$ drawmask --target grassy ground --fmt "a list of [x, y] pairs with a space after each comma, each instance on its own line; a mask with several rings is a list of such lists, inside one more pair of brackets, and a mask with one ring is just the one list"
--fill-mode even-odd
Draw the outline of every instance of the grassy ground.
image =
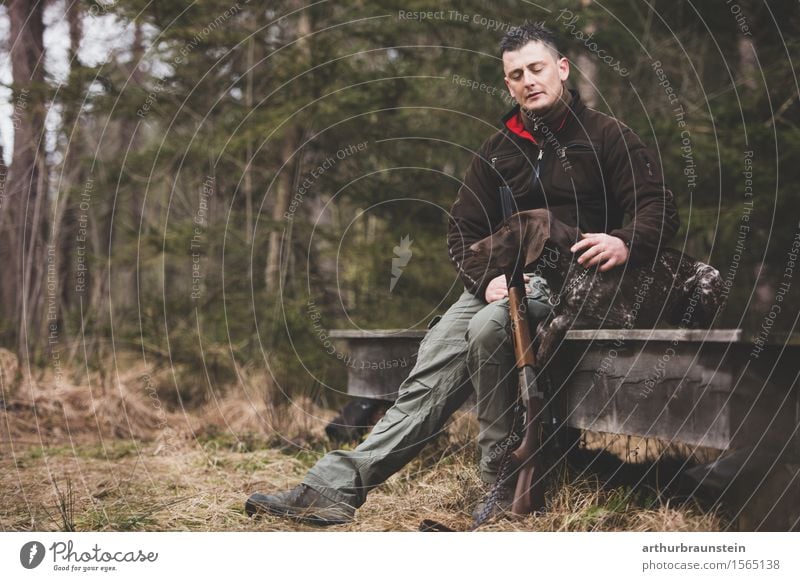
[[[0, 509], [0, 530], [167, 531], [314, 530], [290, 521], [268, 517], [254, 521], [245, 516], [242, 505], [249, 492], [282, 490], [296, 484], [323, 451], [262, 449], [259, 444], [224, 436], [202, 440], [162, 453], [157, 444], [124, 440], [56, 446], [14, 446], [13, 454], [5, 447], [0, 462], [0, 493], [6, 500]], [[483, 493], [471, 455], [464, 447], [449, 441], [430, 447], [422, 456], [371, 494], [354, 523], [332, 529], [360, 531], [416, 530], [422, 518], [430, 518], [462, 530], [469, 526], [471, 509]], [[603, 487], [594, 476], [568, 477], [562, 474], [551, 484], [549, 512], [545, 516], [502, 521], [486, 526], [486, 530], [590, 531], [595, 530], [720, 530], [720, 518], [695, 508], [673, 507], [646, 486], [633, 491], [629, 486]]]
[[[252, 521], [244, 513], [244, 500], [253, 491], [277, 491], [297, 484], [311, 465], [326, 451], [322, 429], [332, 413], [301, 399], [281, 408], [265, 405], [261, 379], [247, 376], [235, 396], [215, 400], [192, 412], [168, 410], [152, 397], [158, 377], [152, 370], [132, 369], [110, 389], [97, 379], [85, 385], [31, 381], [10, 388], [5, 380], [0, 417], [0, 530], [81, 531], [259, 531], [318, 530], [289, 521], [268, 517]], [[646, 449], [642, 443], [600, 439], [587, 447], [604, 450], [601, 455], [585, 449], [581, 469], [563, 470], [552, 478], [546, 515], [487, 524], [484, 530], [513, 531], [592, 531], [599, 530], [714, 531], [726, 526], [721, 517], [660, 493], [657, 464], [609, 464], [608, 458], [646, 459], [663, 455], [664, 450]], [[419, 457], [370, 495], [354, 523], [330, 529], [349, 531], [414, 531], [422, 519], [434, 519], [456, 529], [468, 529], [471, 511], [483, 494], [474, 460], [475, 419], [462, 413], [437, 442], [427, 447]]]

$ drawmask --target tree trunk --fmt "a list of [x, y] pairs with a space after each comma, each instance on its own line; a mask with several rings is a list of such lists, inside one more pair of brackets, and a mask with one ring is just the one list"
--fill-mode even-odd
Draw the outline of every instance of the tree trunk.
[[[3, 235], [4, 230], [3, 226], [8, 207], [7, 188], [8, 168], [5, 163], [4, 148], [0, 142], [0, 255], [11, 257], [11, 250], [8, 245], [9, 241], [8, 237]], [[0, 310], [3, 314], [3, 320], [0, 324], [0, 331], [4, 339], [9, 330], [7, 326], [16, 305], [16, 299], [14, 279], [10, 276], [0, 277]]]
[[[0, 230], [6, 238], [10, 255], [9, 274], [14, 286], [16, 338], [21, 365], [25, 365], [47, 342], [47, 335], [40, 332], [45, 321], [45, 302], [44, 291], [55, 293], [52, 298], [57, 304], [58, 290], [57, 280], [53, 289], [46, 288], [45, 277], [49, 267], [45, 241], [46, 194], [44, 184], [46, 176], [44, 153], [44, 91], [43, 2], [31, 0], [11, 0], [7, 6], [10, 22], [10, 34], [13, 92], [14, 150], [7, 183], [8, 210], [3, 216], [8, 218], [9, 225]], [[47, 314], [49, 322], [57, 325], [57, 308]]]
[[[58, 174], [58, 182], [54, 189], [56, 193], [53, 223], [50, 239], [50, 244], [55, 247], [58, 264], [59, 280], [63, 281], [63, 289], [61, 305], [64, 311], [71, 308], [77, 310], [85, 281], [77, 277], [77, 252], [85, 252], [84, 243], [79, 240], [79, 230], [86, 221], [84, 217], [85, 212], [79, 209], [84, 202], [82, 195], [85, 191], [83, 180], [85, 173], [81, 158], [86, 148], [82, 130], [80, 101], [67, 97], [62, 102], [61, 131], [66, 144]], [[83, 10], [80, 3], [74, 1], [66, 7], [69, 43], [68, 55], [70, 74], [77, 68], [81, 66], [78, 57], [78, 52], [83, 35]], [[66, 361], [72, 362], [79, 348], [84, 344], [79, 332], [73, 332], [71, 339], [71, 346]], [[86, 260], [79, 266], [84, 268]]]
[[[584, 52], [581, 52], [576, 59], [579, 74], [576, 83], [578, 91], [583, 101], [590, 107], [596, 107], [599, 100], [597, 85], [598, 79], [598, 65], [594, 57], [591, 57]], [[598, 30], [594, 22], [590, 22], [583, 28], [583, 32], [587, 37]], [[581, 4], [584, 9], [588, 8], [592, 4], [592, 0], [582, 0]]]
[[[302, 136], [299, 130], [289, 129], [284, 138], [281, 153], [281, 163], [283, 167], [280, 178], [276, 183], [275, 201], [272, 213], [273, 229], [270, 233], [268, 247], [268, 256], [265, 274], [265, 284], [267, 292], [278, 292], [281, 269], [281, 247], [283, 240], [277, 225], [284, 220], [284, 216], [288, 209], [293, 183], [294, 173], [286, 163], [290, 156], [297, 150]], [[311, 33], [311, 24], [307, 9], [298, 14], [297, 31], [297, 37], [303, 39], [297, 43], [307, 67], [311, 65], [311, 52], [308, 40], [304, 38]]]
[[291, 132], [284, 138], [281, 150], [281, 161], [283, 168], [275, 186], [275, 199], [272, 213], [273, 229], [270, 233], [269, 239], [265, 283], [267, 292], [278, 292], [281, 269], [281, 247], [284, 242], [282, 232], [278, 230], [278, 224], [284, 220], [284, 216], [288, 208], [294, 181], [294, 173], [291, 168], [292, 164], [286, 162], [295, 150], [296, 137], [295, 132]]
[[756, 90], [758, 87], [758, 66], [756, 60], [756, 52], [752, 37], [748, 37], [740, 33], [738, 40], [739, 64], [739, 69], [738, 74], [740, 83], [750, 90]]
[[[253, 148], [252, 140], [248, 137], [246, 149], [246, 159], [244, 181], [244, 190], [246, 210], [246, 225], [245, 240], [247, 244], [252, 243], [253, 237], [253, 182], [252, 178]], [[253, 93], [253, 69], [255, 60], [254, 56], [255, 42], [252, 36], [248, 41], [246, 66], [247, 70], [246, 90], [245, 95], [245, 104], [248, 109], [252, 108], [254, 104]]]

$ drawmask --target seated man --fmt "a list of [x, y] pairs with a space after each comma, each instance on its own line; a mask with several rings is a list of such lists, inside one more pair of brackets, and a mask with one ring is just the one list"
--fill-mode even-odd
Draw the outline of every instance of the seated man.
[[[586, 267], [597, 265], [604, 271], [629, 261], [642, 261], [653, 256], [657, 247], [667, 242], [677, 231], [679, 222], [671, 191], [665, 188], [658, 164], [639, 138], [625, 124], [583, 105], [578, 94], [565, 88], [570, 62], [559, 53], [553, 33], [541, 25], [527, 24], [508, 31], [500, 45], [506, 86], [518, 105], [503, 118], [503, 127], [485, 141], [474, 157], [452, 210], [447, 241], [451, 259], [465, 285], [465, 291], [421, 341], [416, 365], [400, 388], [397, 400], [363, 443], [351, 451], [333, 451], [318, 461], [301, 484], [288, 491], [269, 495], [255, 493], [246, 501], [248, 515], [264, 512], [323, 525], [350, 522], [370, 491], [413, 459], [468, 397], [471, 383], [477, 392], [481, 478], [489, 485], [495, 481], [502, 454], [502, 442], [509, 434], [517, 391], [513, 352], [508, 330], [508, 295], [504, 274], [488, 269], [484, 258], [474, 255], [468, 247], [492, 233], [502, 221], [499, 187], [508, 184], [520, 211], [545, 207], [560, 219], [589, 233], [570, 250], [581, 253], [578, 261]], [[502, 486], [497, 505], [501, 510], [510, 505], [514, 483]], [[533, 280], [533, 300], [545, 301], [548, 290], [541, 279]], [[534, 317], [543, 317], [549, 312], [545, 302], [531, 303]], [[630, 219], [623, 227], [623, 215]]]

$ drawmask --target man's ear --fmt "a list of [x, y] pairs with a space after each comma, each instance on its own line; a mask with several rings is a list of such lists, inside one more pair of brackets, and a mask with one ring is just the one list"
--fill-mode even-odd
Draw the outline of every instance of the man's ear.
[[570, 71], [570, 67], [568, 59], [564, 57], [560, 57], [557, 63], [558, 67], [559, 77], [562, 82], [566, 81], [569, 76]]

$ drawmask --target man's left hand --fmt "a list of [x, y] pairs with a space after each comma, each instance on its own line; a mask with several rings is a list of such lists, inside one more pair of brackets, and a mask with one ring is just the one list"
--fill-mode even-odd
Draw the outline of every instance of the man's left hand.
[[627, 261], [629, 254], [623, 239], [603, 233], [585, 233], [582, 240], [573, 245], [570, 250], [574, 253], [583, 251], [577, 262], [587, 268], [600, 264], [599, 270], [604, 272]]

